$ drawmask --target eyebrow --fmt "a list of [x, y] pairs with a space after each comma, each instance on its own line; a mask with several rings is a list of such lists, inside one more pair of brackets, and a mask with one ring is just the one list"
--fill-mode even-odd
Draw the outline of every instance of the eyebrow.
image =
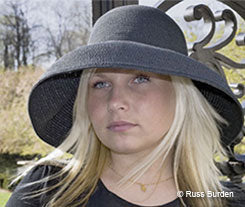
[[[152, 73], [144, 71], [134, 71], [134, 72], [130, 74], [134, 75], [140, 75], [140, 74], [148, 76], [152, 78], [160, 79], [165, 80], [171, 80], [171, 78], [167, 75]], [[107, 74], [105, 73], [107, 72], [98, 71], [100, 72], [95, 72], [91, 78], [96, 77], [94, 78], [98, 77], [103, 78], [108, 78]], [[124, 72], [127, 74], [128, 74], [130, 73]]]

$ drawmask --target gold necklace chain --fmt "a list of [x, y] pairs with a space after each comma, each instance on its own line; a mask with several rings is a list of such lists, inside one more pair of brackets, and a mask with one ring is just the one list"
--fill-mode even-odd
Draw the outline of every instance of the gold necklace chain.
[[[169, 180], [174, 177], [172, 177], [171, 175], [171, 177], [164, 179], [163, 180], [151, 183], [144, 184], [139, 182], [133, 182], [132, 180], [128, 180], [131, 182], [136, 184], [140, 186], [141, 191], [146, 192], [147, 188], [145, 187], [151, 185], [156, 185], [162, 182], [164, 182]], [[123, 176], [120, 174], [113, 168], [109, 165], [107, 166], [116, 174], [122, 178]]]

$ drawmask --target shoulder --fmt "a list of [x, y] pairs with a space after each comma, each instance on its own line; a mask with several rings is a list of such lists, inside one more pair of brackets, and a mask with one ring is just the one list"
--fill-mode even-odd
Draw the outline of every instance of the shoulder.
[[44, 163], [34, 166], [22, 180], [21, 182], [23, 183], [27, 183], [34, 182], [49, 176], [54, 174], [60, 171], [63, 167], [64, 166], [60, 163], [56, 162], [44, 162]]
[[230, 182], [224, 182], [222, 183], [225, 188], [224, 190], [228, 192], [229, 192], [229, 196], [227, 198], [226, 196], [227, 200], [228, 207], [235, 207], [233, 206], [240, 207], [244, 207], [245, 205], [245, 183], [242, 183], [238, 184]]
[[[27, 207], [42, 206], [42, 203], [47, 199], [47, 195], [45, 194], [40, 195], [42, 196], [33, 197], [29, 196], [31, 195], [36, 191], [40, 190], [46, 187], [53, 185], [59, 181], [57, 179], [51, 180], [48, 179], [50, 175], [52, 175], [58, 172], [62, 169], [62, 165], [61, 164], [53, 163], [42, 163], [42, 164], [34, 166], [23, 178], [19, 184], [17, 186], [11, 196], [6, 206], [7, 207]], [[41, 181], [43, 182], [38, 182]]]

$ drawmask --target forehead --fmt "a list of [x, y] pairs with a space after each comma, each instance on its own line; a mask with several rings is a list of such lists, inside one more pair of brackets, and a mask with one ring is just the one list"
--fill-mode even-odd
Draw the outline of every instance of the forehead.
[[170, 79], [169, 75], [164, 75], [156, 73], [140, 70], [133, 69], [129, 69], [113, 68], [96, 68], [94, 73], [93, 76], [108, 75], [138, 75], [140, 74], [149, 76], [154, 78], [163, 79]]

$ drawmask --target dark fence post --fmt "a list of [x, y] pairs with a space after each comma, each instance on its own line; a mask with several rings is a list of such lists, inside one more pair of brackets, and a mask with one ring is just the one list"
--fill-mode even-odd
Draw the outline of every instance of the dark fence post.
[[93, 26], [97, 19], [108, 11], [116, 7], [127, 5], [139, 4], [138, 0], [92, 0], [92, 20]]

